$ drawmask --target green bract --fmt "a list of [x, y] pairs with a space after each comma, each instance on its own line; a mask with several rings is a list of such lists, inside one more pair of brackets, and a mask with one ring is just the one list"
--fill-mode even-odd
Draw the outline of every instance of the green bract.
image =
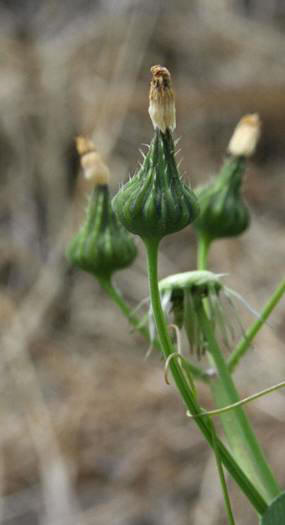
[[102, 278], [109, 278], [112, 273], [130, 265], [136, 256], [137, 252], [134, 242], [130, 235], [120, 223], [114, 213], [111, 207], [109, 193], [109, 189], [107, 185], [97, 185], [94, 189], [91, 195], [88, 206], [86, 220], [79, 232], [71, 241], [67, 250], [67, 256], [73, 265]]
[[181, 180], [176, 163], [174, 154], [175, 150], [172, 135], [168, 128], [164, 134], [157, 128], [155, 134], [143, 163], [137, 174], [124, 185], [112, 201], [113, 208], [124, 226], [130, 231], [140, 236], [144, 239], [160, 239], [166, 235], [179, 231], [192, 222], [197, 218], [199, 210], [197, 199], [192, 190]]
[[198, 188], [195, 192], [198, 198], [200, 207], [200, 214], [194, 225], [195, 229], [200, 233], [206, 236], [210, 241], [215, 239], [235, 236], [239, 235], [248, 228], [250, 221], [249, 211], [242, 197], [241, 192], [242, 177], [245, 170], [245, 159], [241, 157], [231, 157], [226, 160], [219, 176], [211, 183], [205, 186]]

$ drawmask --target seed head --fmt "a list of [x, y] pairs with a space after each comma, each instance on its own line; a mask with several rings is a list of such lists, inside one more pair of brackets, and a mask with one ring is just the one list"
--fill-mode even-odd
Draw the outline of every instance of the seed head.
[[231, 155], [236, 156], [251, 157], [254, 153], [261, 134], [261, 123], [258, 113], [246, 115], [240, 120], [235, 129], [231, 139], [228, 147], [228, 151]]
[[[208, 349], [207, 337], [203, 330], [200, 317], [200, 313], [205, 299], [207, 299], [207, 304], [208, 314], [215, 335], [224, 348], [229, 350], [233, 345], [238, 334], [241, 328], [240, 318], [233, 302], [236, 297], [242, 300], [234, 291], [226, 287], [221, 280], [222, 274], [217, 274], [207, 271], [192, 271], [169, 276], [159, 282], [159, 289], [161, 298], [161, 302], [164, 314], [169, 323], [174, 323], [179, 330], [185, 330], [191, 353], [193, 350], [199, 359]], [[150, 308], [148, 317], [149, 327], [149, 331], [153, 340], [156, 333], [152, 309]]]
[[93, 181], [95, 186], [100, 185], [107, 185], [109, 182], [110, 174], [109, 170], [107, 166], [104, 162], [100, 154], [96, 152], [94, 143], [89, 139], [82, 136], [76, 137], [76, 147], [81, 159], [81, 165], [83, 169], [84, 176], [88, 179]]
[[149, 114], [154, 128], [159, 128], [164, 134], [167, 128], [168, 128], [172, 131], [176, 128], [176, 112], [174, 95], [171, 84], [171, 75], [167, 68], [159, 65], [151, 66], [152, 79], [150, 84], [149, 103]]

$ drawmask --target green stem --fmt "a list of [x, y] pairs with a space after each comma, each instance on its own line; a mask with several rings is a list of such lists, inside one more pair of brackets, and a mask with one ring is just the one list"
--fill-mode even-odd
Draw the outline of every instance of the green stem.
[[225, 506], [229, 524], [231, 525], [235, 525], [235, 521], [233, 515], [231, 503], [227, 487], [227, 485], [223, 469], [223, 467], [217, 446], [217, 436], [214, 424], [210, 418], [210, 422], [212, 426], [212, 430], [213, 442], [214, 448], [213, 446], [215, 456], [218, 473], [221, 485], [224, 498]]
[[260, 316], [250, 327], [246, 332], [244, 336], [231, 354], [227, 362], [229, 370], [232, 372], [235, 368], [239, 362], [242, 356], [246, 353], [255, 337], [266, 321], [269, 317], [275, 307], [284, 295], [285, 291], [285, 278], [278, 286], [271, 297], [265, 305], [262, 311]]
[[[151, 343], [149, 333], [147, 328], [141, 324], [141, 320], [134, 315], [118, 289], [113, 285], [110, 278], [108, 279], [99, 278], [98, 280], [100, 284], [112, 300], [119, 308], [123, 315], [127, 318], [129, 322], [146, 340], [159, 350], [161, 350], [160, 343], [157, 338]], [[210, 382], [209, 376], [206, 372], [198, 367], [187, 361], [187, 367], [195, 378], [206, 383]]]
[[[255, 400], [261, 398], [261, 397], [274, 392], [280, 389], [285, 387], [285, 381], [281, 382], [261, 391], [245, 398], [244, 398], [239, 401], [221, 408], [207, 411], [208, 410], [203, 410], [205, 411], [201, 412], [200, 417], [204, 415], [212, 416], [219, 415], [226, 412], [230, 411], [234, 408], [239, 407], [237, 406], [242, 406]], [[188, 416], [192, 418], [194, 416]]]
[[[265, 458], [254, 432], [246, 415], [242, 408], [238, 406], [229, 413], [221, 414], [221, 418], [227, 440], [235, 458], [261, 493], [268, 503], [280, 493], [280, 489]], [[237, 391], [217, 342], [209, 319], [203, 305], [202, 304], [197, 313], [198, 314], [202, 329], [209, 345], [209, 352], [214, 362], [218, 372], [218, 379], [213, 381], [211, 384], [213, 395], [219, 407], [240, 401], [239, 395]]]
[[[131, 325], [149, 341], [149, 334], [147, 329], [145, 326], [141, 325], [141, 321], [134, 315], [118, 289], [112, 284], [111, 279], [107, 279], [99, 278], [99, 282], [102, 287], [113, 301], [118, 307], [123, 314], [128, 320]], [[158, 341], [155, 341], [156, 345], [160, 345]]]
[[[226, 436], [233, 453], [250, 477], [262, 493], [268, 503], [281, 491], [266, 460], [249, 421], [242, 408], [238, 407], [229, 414], [222, 414], [221, 418]], [[211, 385], [213, 396], [219, 408], [240, 401], [240, 398], [235, 386], [228, 368], [215, 338], [207, 313], [207, 304], [200, 309], [200, 318], [204, 331], [206, 337], [209, 343], [210, 355], [210, 361], [214, 363], [217, 369], [219, 375], [218, 379], [213, 381]], [[198, 239], [198, 268], [204, 271], [207, 267], [207, 260], [210, 243], [207, 237], [200, 235]]]
[[[149, 285], [152, 307], [162, 351], [166, 359], [175, 352], [170, 339], [161, 305], [158, 282], [157, 263], [159, 242], [155, 240], [144, 240], [147, 254]], [[216, 442], [217, 449], [223, 463], [233, 477], [239, 485], [259, 514], [265, 513], [267, 505], [263, 497], [240, 467], [233, 457], [217, 437]], [[198, 415], [201, 409], [183, 374], [183, 372], [177, 360], [172, 359], [169, 364], [174, 380], [184, 402], [191, 414]], [[216, 445], [213, 443], [212, 428], [210, 423], [208, 417], [196, 417], [195, 421], [201, 431], [209, 444], [212, 448]]]
[[198, 239], [198, 247], [197, 262], [197, 266], [199, 270], [206, 270], [207, 266], [207, 262], [209, 249], [210, 247], [211, 241], [207, 235], [203, 234], [199, 234]]

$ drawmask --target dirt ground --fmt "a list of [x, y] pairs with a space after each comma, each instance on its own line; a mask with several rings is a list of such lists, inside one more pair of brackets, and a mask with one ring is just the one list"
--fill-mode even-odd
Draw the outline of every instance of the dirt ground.
[[[145, 0], [46, 2], [1, 0], [0, 5], [0, 169], [0, 326], [2, 335], [0, 359], [1, 376], [0, 389], [0, 519], [2, 524], [87, 525], [221, 525], [227, 523], [213, 457], [195, 426], [185, 415], [185, 410], [173, 386], [165, 385], [162, 361], [156, 351], [145, 361], [148, 344], [130, 329], [127, 322], [90, 275], [71, 269], [64, 256], [66, 245], [82, 221], [89, 187], [81, 175], [73, 137], [83, 133], [92, 136], [98, 150], [104, 155], [112, 174], [112, 192], [136, 169], [140, 156], [138, 149], [151, 140], [153, 131], [147, 111], [151, 65], [164, 64], [172, 72], [177, 104], [177, 137], [181, 137], [181, 171], [194, 188], [217, 173], [233, 129], [242, 114], [258, 111], [263, 123], [263, 134], [256, 156], [249, 163], [243, 192], [251, 208], [252, 228], [237, 240], [217, 241], [210, 255], [210, 269], [226, 275], [225, 282], [241, 294], [258, 311], [284, 275], [285, 243], [285, 88], [285, 9], [280, 1], [267, 2], [219, 0], [165, 2]], [[283, 299], [235, 375], [242, 397], [285, 379], [284, 343], [285, 319]], [[284, 458], [284, 393], [280, 391], [246, 408], [281, 486], [285, 487]], [[195, 268], [196, 244], [191, 227], [161, 242], [160, 276]], [[116, 283], [133, 308], [148, 294], [143, 245], [137, 238], [139, 255], [131, 268], [116, 275]], [[237, 525], [254, 525], [258, 520], [233, 481], [228, 480]], [[198, 386], [201, 405], [211, 407], [211, 401], [206, 385]], [[246, 327], [254, 317], [241, 306], [241, 316]]]

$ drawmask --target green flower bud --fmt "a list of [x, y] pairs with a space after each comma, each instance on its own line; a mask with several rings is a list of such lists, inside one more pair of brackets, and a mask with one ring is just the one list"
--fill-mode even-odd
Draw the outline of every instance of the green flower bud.
[[83, 156], [81, 162], [86, 176], [90, 179], [94, 180], [95, 186], [91, 194], [88, 205], [86, 219], [78, 234], [71, 240], [67, 250], [67, 256], [71, 263], [92, 274], [99, 278], [109, 279], [112, 273], [128, 266], [132, 263], [137, 253], [133, 239], [118, 220], [111, 207], [109, 188], [107, 183], [108, 171], [106, 166], [97, 152], [95, 155], [94, 149], [90, 150], [90, 142], [88, 142], [88, 150], [80, 151]]
[[200, 207], [200, 214], [194, 225], [195, 229], [202, 234], [207, 236], [210, 241], [221, 238], [237, 236], [244, 232], [248, 227], [250, 222], [249, 210], [242, 197], [241, 192], [242, 177], [245, 169], [245, 158], [231, 157], [225, 161], [222, 171], [213, 183], [197, 188], [196, 193]]
[[155, 134], [141, 167], [134, 177], [127, 182], [119, 191], [112, 201], [113, 208], [124, 226], [130, 231], [146, 239], [155, 239], [159, 240], [166, 235], [179, 231], [196, 219], [199, 210], [196, 197], [193, 192], [181, 179], [175, 160], [175, 147], [170, 129], [175, 129], [175, 111], [174, 98], [170, 83], [170, 75], [167, 69], [159, 66], [152, 67], [153, 79], [151, 84], [150, 103], [149, 111], [155, 128]]
[[212, 182], [204, 186], [197, 188], [196, 193], [200, 206], [200, 214], [194, 225], [195, 229], [211, 241], [215, 239], [237, 236], [244, 232], [248, 228], [250, 221], [250, 217], [248, 207], [244, 201], [241, 193], [242, 179], [245, 171], [246, 163], [246, 158], [251, 156], [255, 151], [260, 135], [261, 124], [257, 114], [243, 116], [235, 129], [229, 144], [228, 149], [229, 156], [225, 161], [221, 171], [217, 178]]

